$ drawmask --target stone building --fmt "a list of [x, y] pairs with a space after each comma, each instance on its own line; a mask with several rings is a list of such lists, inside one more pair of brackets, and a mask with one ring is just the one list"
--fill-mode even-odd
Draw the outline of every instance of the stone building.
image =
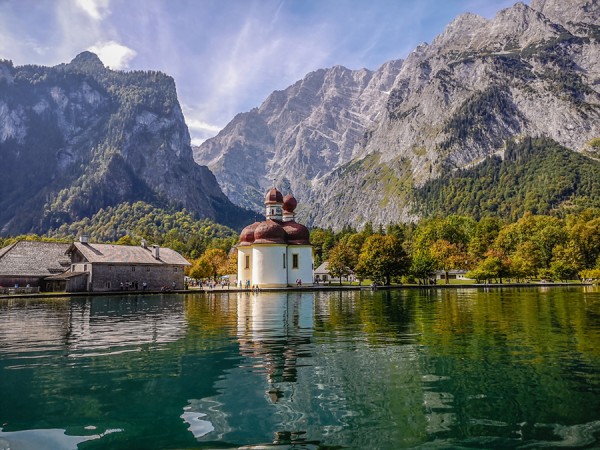
[[70, 245], [69, 243], [44, 242], [28, 241], [22, 240], [0, 249], [0, 286], [5, 288], [18, 286], [22, 288], [28, 285], [43, 291], [48, 289], [47, 278], [69, 269], [71, 261], [66, 252]]
[[266, 220], [262, 222], [255, 222], [242, 230], [237, 248], [238, 252], [238, 280], [245, 284], [261, 287], [278, 287], [295, 286], [299, 280], [303, 285], [313, 285], [313, 267], [312, 246], [310, 242], [309, 231], [305, 226], [295, 222], [295, 209], [297, 205], [296, 199], [290, 193], [284, 198], [276, 188], [271, 188], [265, 196]]
[[0, 250], [0, 287], [14, 289], [16, 285], [20, 288], [27, 286], [44, 291], [68, 292], [138, 290], [145, 290], [184, 289], [184, 268], [191, 264], [177, 252], [171, 249], [154, 246], [149, 247], [143, 242], [141, 246], [131, 246], [90, 243], [87, 237], [83, 236], [80, 241], [71, 244], [66, 243], [19, 241]]
[[84, 273], [88, 274], [86, 290], [95, 292], [129, 290], [144, 290], [144, 283], [146, 290], [177, 289], [184, 289], [184, 268], [191, 264], [177, 252], [168, 248], [162, 248], [156, 245], [149, 247], [143, 240], [141, 246], [127, 246], [123, 245], [90, 243], [86, 237], [82, 237], [79, 242], [75, 242], [68, 248], [67, 252], [70, 256], [71, 264], [70, 273]]

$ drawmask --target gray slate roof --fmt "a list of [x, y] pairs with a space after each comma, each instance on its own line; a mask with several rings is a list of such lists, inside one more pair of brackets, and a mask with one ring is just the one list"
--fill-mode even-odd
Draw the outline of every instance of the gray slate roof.
[[315, 274], [329, 274], [329, 262], [327, 261], [325, 261], [316, 269], [314, 271]]
[[71, 244], [66, 243], [23, 241], [19, 241], [0, 250], [0, 275], [13, 276], [39, 276], [43, 277], [63, 272], [70, 267], [70, 259], [65, 253]]
[[80, 252], [89, 263], [125, 264], [176, 265], [191, 265], [184, 257], [177, 252], [171, 249], [162, 247], [159, 250], [159, 258], [158, 260], [153, 257], [151, 248], [144, 248], [140, 246], [129, 246], [109, 244], [86, 243], [76, 242], [72, 244], [71, 249], [75, 249]]

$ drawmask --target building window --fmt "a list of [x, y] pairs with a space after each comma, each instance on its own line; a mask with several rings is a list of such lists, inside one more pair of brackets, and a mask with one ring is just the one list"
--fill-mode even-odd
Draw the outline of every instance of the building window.
[[245, 257], [245, 269], [249, 269], [250, 265], [250, 257], [251, 256], [247, 255]]
[[87, 271], [87, 264], [84, 264], [83, 269], [84, 272]]
[[283, 267], [285, 270], [286, 266], [286, 255], [284, 252], [283, 257]]
[[293, 254], [292, 257], [292, 268], [294, 269], [298, 269], [299, 265], [299, 255], [297, 254]]
[[135, 266], [131, 266], [131, 271], [134, 272], [135, 272], [135, 268], [136, 270]]
[[108, 280], [105, 284], [105, 288], [110, 289], [111, 289], [111, 282], [109, 281]]
[[150, 272], [150, 268], [149, 265], [146, 269], [147, 272]]
[[177, 267], [174, 267], [174, 272], [177, 272], [178, 271]]

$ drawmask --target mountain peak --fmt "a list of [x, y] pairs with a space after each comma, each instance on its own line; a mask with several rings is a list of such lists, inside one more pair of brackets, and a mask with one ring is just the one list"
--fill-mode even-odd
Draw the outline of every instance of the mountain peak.
[[86, 71], [93, 70], [102, 70], [106, 68], [100, 59], [95, 53], [88, 51], [84, 51], [77, 55], [68, 65], [69, 67], [77, 69]]

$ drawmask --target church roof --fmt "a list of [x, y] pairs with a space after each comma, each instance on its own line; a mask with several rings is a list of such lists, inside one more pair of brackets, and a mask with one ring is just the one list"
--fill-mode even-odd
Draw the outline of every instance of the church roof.
[[254, 244], [272, 244], [295, 245], [310, 245], [310, 236], [309, 231], [305, 226], [293, 221], [294, 211], [297, 205], [296, 199], [290, 194], [283, 197], [280, 191], [273, 187], [265, 194], [265, 205], [268, 207], [273, 204], [282, 204], [283, 209], [291, 220], [280, 221], [281, 216], [270, 218], [267, 213], [267, 220], [260, 222], [256, 222], [244, 228], [241, 233], [238, 246], [246, 246]]
[[295, 209], [297, 205], [297, 201], [294, 196], [290, 195], [292, 194], [287, 194], [283, 199], [283, 210], [290, 213], [294, 212]]
[[270, 219], [258, 224], [254, 231], [254, 243], [259, 244], [286, 244], [286, 233], [280, 222]]
[[284, 199], [282, 193], [274, 187], [273, 187], [266, 193], [265, 198], [265, 204], [283, 203]]
[[310, 245], [310, 235], [309, 231], [305, 226], [294, 221], [283, 222], [283, 228], [286, 234], [286, 243], [294, 245]]

